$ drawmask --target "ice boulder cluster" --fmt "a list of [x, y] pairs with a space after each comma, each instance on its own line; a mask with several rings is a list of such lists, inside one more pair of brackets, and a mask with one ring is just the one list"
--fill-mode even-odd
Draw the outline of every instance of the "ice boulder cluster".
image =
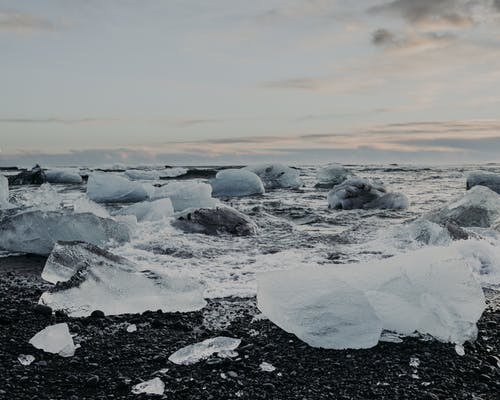
[[342, 165], [333, 163], [334, 164], [329, 164], [323, 167], [318, 171], [317, 176], [318, 181], [315, 187], [320, 188], [332, 188], [335, 186], [340, 184], [353, 175], [345, 168]]
[[480, 171], [475, 171], [467, 174], [466, 186], [467, 190], [479, 185], [487, 187], [500, 195], [500, 175], [492, 173]]
[[298, 170], [281, 164], [262, 164], [264, 165], [247, 166], [244, 169], [252, 172], [259, 176], [263, 184], [265, 189], [294, 188], [299, 188], [303, 184], [300, 178]]
[[89, 176], [87, 184], [87, 196], [92, 200], [98, 203], [130, 203], [143, 201], [149, 198], [152, 188], [138, 182], [132, 182], [124, 177], [108, 173], [94, 173]]
[[408, 208], [409, 203], [405, 195], [399, 193], [387, 192], [386, 188], [381, 183], [375, 182], [362, 178], [351, 178], [334, 187], [328, 194], [328, 198], [329, 208], [346, 210], [357, 209], [393, 209], [400, 210]]
[[80, 184], [84, 181], [82, 177], [77, 171], [69, 169], [51, 169], [45, 172], [47, 182], [57, 184]]
[[242, 169], [226, 169], [218, 172], [214, 180], [210, 181], [213, 191], [213, 196], [218, 197], [238, 197], [263, 194], [265, 190], [262, 182], [258, 175], [248, 170]]
[[18, 213], [13, 212], [5, 215], [0, 220], [0, 249], [12, 252], [19, 252], [45, 255], [49, 254], [57, 241], [85, 241], [97, 245], [104, 245], [112, 240], [118, 243], [122, 243], [130, 240], [130, 230], [128, 225], [112, 219], [99, 217], [92, 213], [76, 213], [65, 211], [44, 211], [36, 210]]
[[461, 343], [475, 339], [477, 332], [476, 324], [486, 306], [482, 289], [464, 258], [450, 247], [432, 247], [418, 250], [387, 259], [364, 263], [331, 267], [307, 266], [295, 270], [266, 272], [258, 275], [258, 308], [273, 322], [285, 330], [292, 333], [312, 346], [337, 349], [350, 348], [367, 348], [376, 345], [384, 329], [405, 335], [417, 332], [431, 335], [438, 340], [445, 342]]
[[39, 302], [56, 310], [62, 310], [74, 317], [88, 316], [95, 310], [100, 310], [109, 315], [145, 312], [143, 311], [161, 309], [165, 312], [187, 312], [201, 309], [206, 304], [203, 295], [203, 286], [196, 280], [186, 277], [176, 277], [143, 269], [127, 259], [117, 256], [91, 244], [80, 242], [62, 242], [55, 245], [42, 273], [42, 278], [56, 285], [42, 295]]

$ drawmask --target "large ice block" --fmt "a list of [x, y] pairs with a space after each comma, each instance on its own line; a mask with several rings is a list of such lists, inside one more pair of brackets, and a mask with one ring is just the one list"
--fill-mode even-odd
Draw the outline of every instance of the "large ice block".
[[245, 196], [263, 194], [265, 190], [261, 179], [253, 172], [243, 169], [226, 169], [218, 172], [215, 179], [210, 182], [213, 189], [213, 196], [218, 197], [241, 197]]
[[149, 192], [145, 186], [145, 185], [139, 182], [133, 182], [121, 176], [110, 173], [94, 173], [89, 176], [87, 184], [87, 194], [90, 199], [99, 203], [130, 203], [144, 201], [149, 197]]

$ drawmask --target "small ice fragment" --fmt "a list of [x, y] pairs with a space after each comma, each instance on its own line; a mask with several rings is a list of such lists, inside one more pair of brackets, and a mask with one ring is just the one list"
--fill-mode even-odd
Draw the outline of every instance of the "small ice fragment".
[[160, 378], [156, 377], [156, 378], [141, 383], [133, 386], [132, 391], [133, 394], [141, 394], [143, 393], [148, 394], [159, 395], [163, 395], [165, 388], [165, 384]]
[[465, 354], [465, 350], [463, 346], [459, 344], [456, 344], [455, 346], [455, 350], [458, 355], [460, 356], [464, 356]]
[[272, 372], [276, 370], [276, 368], [271, 364], [266, 362], [262, 362], [259, 366], [261, 370], [261, 371], [268, 372]]
[[425, 387], [432, 385], [431, 384], [431, 382], [422, 382], [421, 385]]
[[411, 378], [415, 379], [419, 379], [421, 378], [417, 375], [419, 374], [414, 373], [412, 375], [411, 373]]
[[74, 355], [75, 351], [75, 346], [67, 324], [65, 323], [59, 323], [45, 328], [32, 337], [29, 342], [33, 346], [46, 352], [57, 354], [63, 357], [70, 357]]
[[137, 326], [134, 324], [129, 324], [126, 329], [127, 332], [132, 333], [137, 331]]
[[258, 331], [254, 329], [250, 329], [248, 332], [250, 336], [254, 337], [259, 335], [259, 331]]
[[403, 342], [399, 334], [393, 332], [385, 331], [384, 331], [381, 336], [379, 340], [380, 341], [382, 342], [399, 343]]
[[420, 362], [419, 358], [415, 357], [411, 357], [410, 359], [409, 366], [413, 368], [418, 368], [420, 366]]
[[237, 352], [233, 350], [223, 350], [217, 353], [218, 357], [223, 358], [234, 358], [238, 356], [238, 352]]
[[30, 365], [35, 359], [36, 358], [32, 355], [30, 355], [20, 354], [18, 357], [18, 361], [19, 361], [21, 365], [26, 366]]
[[170, 361], [179, 365], [191, 365], [207, 358], [216, 353], [222, 353], [236, 349], [241, 344], [241, 339], [237, 339], [220, 336], [202, 341], [182, 348], [173, 353], [169, 358]]

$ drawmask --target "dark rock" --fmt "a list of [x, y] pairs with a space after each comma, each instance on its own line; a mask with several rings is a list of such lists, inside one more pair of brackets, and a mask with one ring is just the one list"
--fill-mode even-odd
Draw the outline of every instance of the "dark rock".
[[47, 182], [47, 180], [44, 172], [40, 166], [36, 165], [31, 171], [23, 171], [16, 175], [8, 177], [9, 183], [10, 186], [23, 185], [40, 185]]
[[475, 186], [485, 186], [499, 194], [500, 194], [500, 174], [496, 174], [487, 172], [479, 171], [470, 173], [467, 177], [466, 188], [468, 190]]
[[100, 310], [95, 310], [91, 313], [90, 317], [98, 319], [99, 318], [104, 318], [105, 316], [104, 312]]
[[445, 227], [448, 231], [452, 240], [467, 240], [469, 237], [469, 235], [466, 231], [456, 224], [452, 222], [449, 221], [445, 223]]
[[52, 308], [48, 306], [40, 304], [36, 304], [33, 308], [34, 312], [37, 314], [49, 316], [53, 315], [52, 314]]
[[189, 169], [185, 174], [174, 177], [161, 177], [161, 179], [166, 180], [174, 179], [176, 180], [183, 179], [181, 180], [194, 179], [210, 179], [215, 178], [216, 175], [218, 171], [214, 169], [199, 169], [195, 168], [193, 169]]

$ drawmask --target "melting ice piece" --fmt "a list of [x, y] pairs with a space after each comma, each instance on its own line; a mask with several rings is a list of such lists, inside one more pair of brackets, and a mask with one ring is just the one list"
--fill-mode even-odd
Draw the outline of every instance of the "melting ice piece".
[[36, 358], [32, 355], [29, 355], [21, 354], [18, 356], [18, 360], [21, 365], [26, 366], [30, 365], [35, 359]]
[[137, 203], [119, 210], [116, 215], [135, 215], [138, 222], [149, 221], [155, 221], [170, 217], [174, 214], [172, 202], [167, 198], [157, 200], [141, 202], [142, 203]]
[[465, 350], [463, 346], [464, 345], [456, 344], [455, 346], [455, 350], [457, 354], [457, 355], [462, 356], [466, 355], [465, 354]]
[[325, 276], [320, 269], [307, 267], [290, 271], [275, 271], [258, 274], [258, 307], [269, 319], [284, 330], [295, 334], [298, 338], [315, 347], [339, 349], [352, 348], [368, 348], [376, 345], [382, 332], [382, 323], [376, 314], [362, 290], [358, 289], [336, 277]]
[[262, 362], [259, 366], [262, 371], [267, 372], [272, 372], [276, 370], [276, 366], [275, 368], [272, 364], [266, 362]]
[[128, 333], [132, 333], [137, 331], [137, 326], [134, 324], [129, 324], [126, 329], [126, 330]]
[[94, 202], [87, 197], [84, 196], [79, 198], [75, 201], [73, 205], [73, 209], [75, 213], [92, 213], [99, 217], [104, 218], [110, 218], [109, 212], [102, 206]]
[[52, 169], [45, 172], [46, 179], [48, 183], [63, 184], [80, 184], [84, 181], [81, 176], [77, 171], [70, 169]]
[[259, 176], [263, 183], [265, 189], [290, 188], [298, 188], [303, 184], [300, 178], [298, 170], [289, 167], [281, 164], [260, 164], [262, 165], [248, 166], [245, 169], [255, 173]]
[[93, 310], [101, 310], [107, 315], [131, 313], [139, 313], [144, 311], [161, 309], [165, 312], [186, 312], [198, 310], [205, 306], [202, 285], [194, 279], [181, 277], [174, 277], [149, 271], [141, 271], [139, 267], [127, 259], [115, 255], [88, 243], [74, 242], [64, 242], [56, 244], [42, 273], [42, 278], [52, 283], [61, 282], [42, 295], [39, 302], [52, 308], [65, 310], [72, 317], [89, 316]]
[[314, 186], [322, 188], [331, 188], [336, 185], [340, 184], [349, 178], [352, 174], [345, 168], [342, 165], [333, 163], [334, 164], [329, 164], [323, 167], [318, 171], [317, 175], [318, 183]]
[[57, 354], [63, 357], [70, 357], [74, 355], [75, 351], [75, 346], [67, 324], [65, 323], [60, 323], [55, 325], [49, 326], [43, 329], [30, 339], [29, 343], [33, 345], [33, 346], [46, 352]]
[[463, 227], [490, 227], [496, 219], [500, 217], [500, 195], [488, 188], [483, 186], [474, 186], [469, 190], [461, 198], [453, 200], [442, 208], [427, 214], [426, 219], [442, 225], [451, 222]]
[[156, 180], [160, 179], [160, 175], [159, 171], [153, 170], [128, 170], [124, 172], [126, 173], [125, 174], [129, 179], [134, 180]]
[[218, 197], [241, 197], [245, 196], [263, 194], [265, 190], [261, 179], [254, 173], [248, 170], [242, 169], [226, 169], [218, 172], [215, 179], [210, 182], [213, 189], [213, 196]]
[[[455, 249], [447, 247], [422, 249], [387, 259], [327, 268], [323, 267], [305, 266], [299, 270], [269, 272], [258, 275], [258, 303], [260, 310], [279, 326], [314, 346], [340, 348], [339, 343], [346, 347], [368, 347], [376, 344], [377, 328], [383, 328], [400, 334], [409, 335], [416, 331], [430, 335], [443, 342], [462, 343], [477, 336], [477, 322], [485, 307], [484, 295], [467, 262]], [[350, 336], [343, 333], [352, 327]], [[381, 324], [377, 326], [375, 316], [380, 320]], [[342, 318], [346, 319], [347, 323], [342, 324]]]
[[467, 191], [473, 187], [478, 185], [487, 187], [492, 190], [499, 194], [500, 194], [500, 175], [498, 174], [490, 173], [482, 171], [475, 171], [468, 174], [466, 184]]
[[200, 208], [202, 207], [209, 208], [214, 206], [219, 202], [211, 197], [212, 187], [208, 184], [200, 182], [171, 182], [166, 185], [156, 189], [153, 195], [153, 199], [163, 198], [167, 197], [171, 200], [173, 207], [176, 212], [191, 208]]
[[211, 208], [189, 209], [178, 215], [177, 220], [174, 225], [187, 232], [202, 233], [213, 235], [227, 233], [240, 236], [252, 235], [257, 232], [257, 225], [246, 215], [230, 207], [222, 206], [221, 207]]
[[128, 203], [144, 201], [149, 197], [149, 193], [145, 185], [138, 182], [133, 182], [121, 176], [109, 173], [92, 173], [89, 177], [87, 184], [87, 194], [90, 199], [99, 203]]
[[164, 394], [165, 386], [164, 382], [160, 378], [156, 377], [156, 378], [143, 382], [132, 387], [132, 394], [143, 394], [162, 395]]
[[241, 339], [237, 339], [221, 336], [219, 337], [211, 338], [195, 344], [189, 345], [178, 350], [169, 357], [169, 360], [174, 363], [180, 365], [191, 365], [208, 358], [212, 355], [216, 353], [231, 351], [235, 350], [241, 344]]
[[29, 211], [18, 214], [9, 214], [0, 220], [0, 248], [9, 251], [48, 255], [57, 241], [84, 241], [98, 245], [103, 245], [111, 239], [119, 243], [130, 240], [130, 229], [126, 224], [107, 218], [102, 218], [90, 213], [73, 213], [62, 211]]
[[420, 365], [420, 359], [416, 357], [411, 357], [409, 362], [409, 366], [413, 368], [418, 368]]
[[0, 208], [6, 207], [9, 203], [8, 201], [9, 199], [9, 186], [8, 179], [2, 175], [0, 175]]

